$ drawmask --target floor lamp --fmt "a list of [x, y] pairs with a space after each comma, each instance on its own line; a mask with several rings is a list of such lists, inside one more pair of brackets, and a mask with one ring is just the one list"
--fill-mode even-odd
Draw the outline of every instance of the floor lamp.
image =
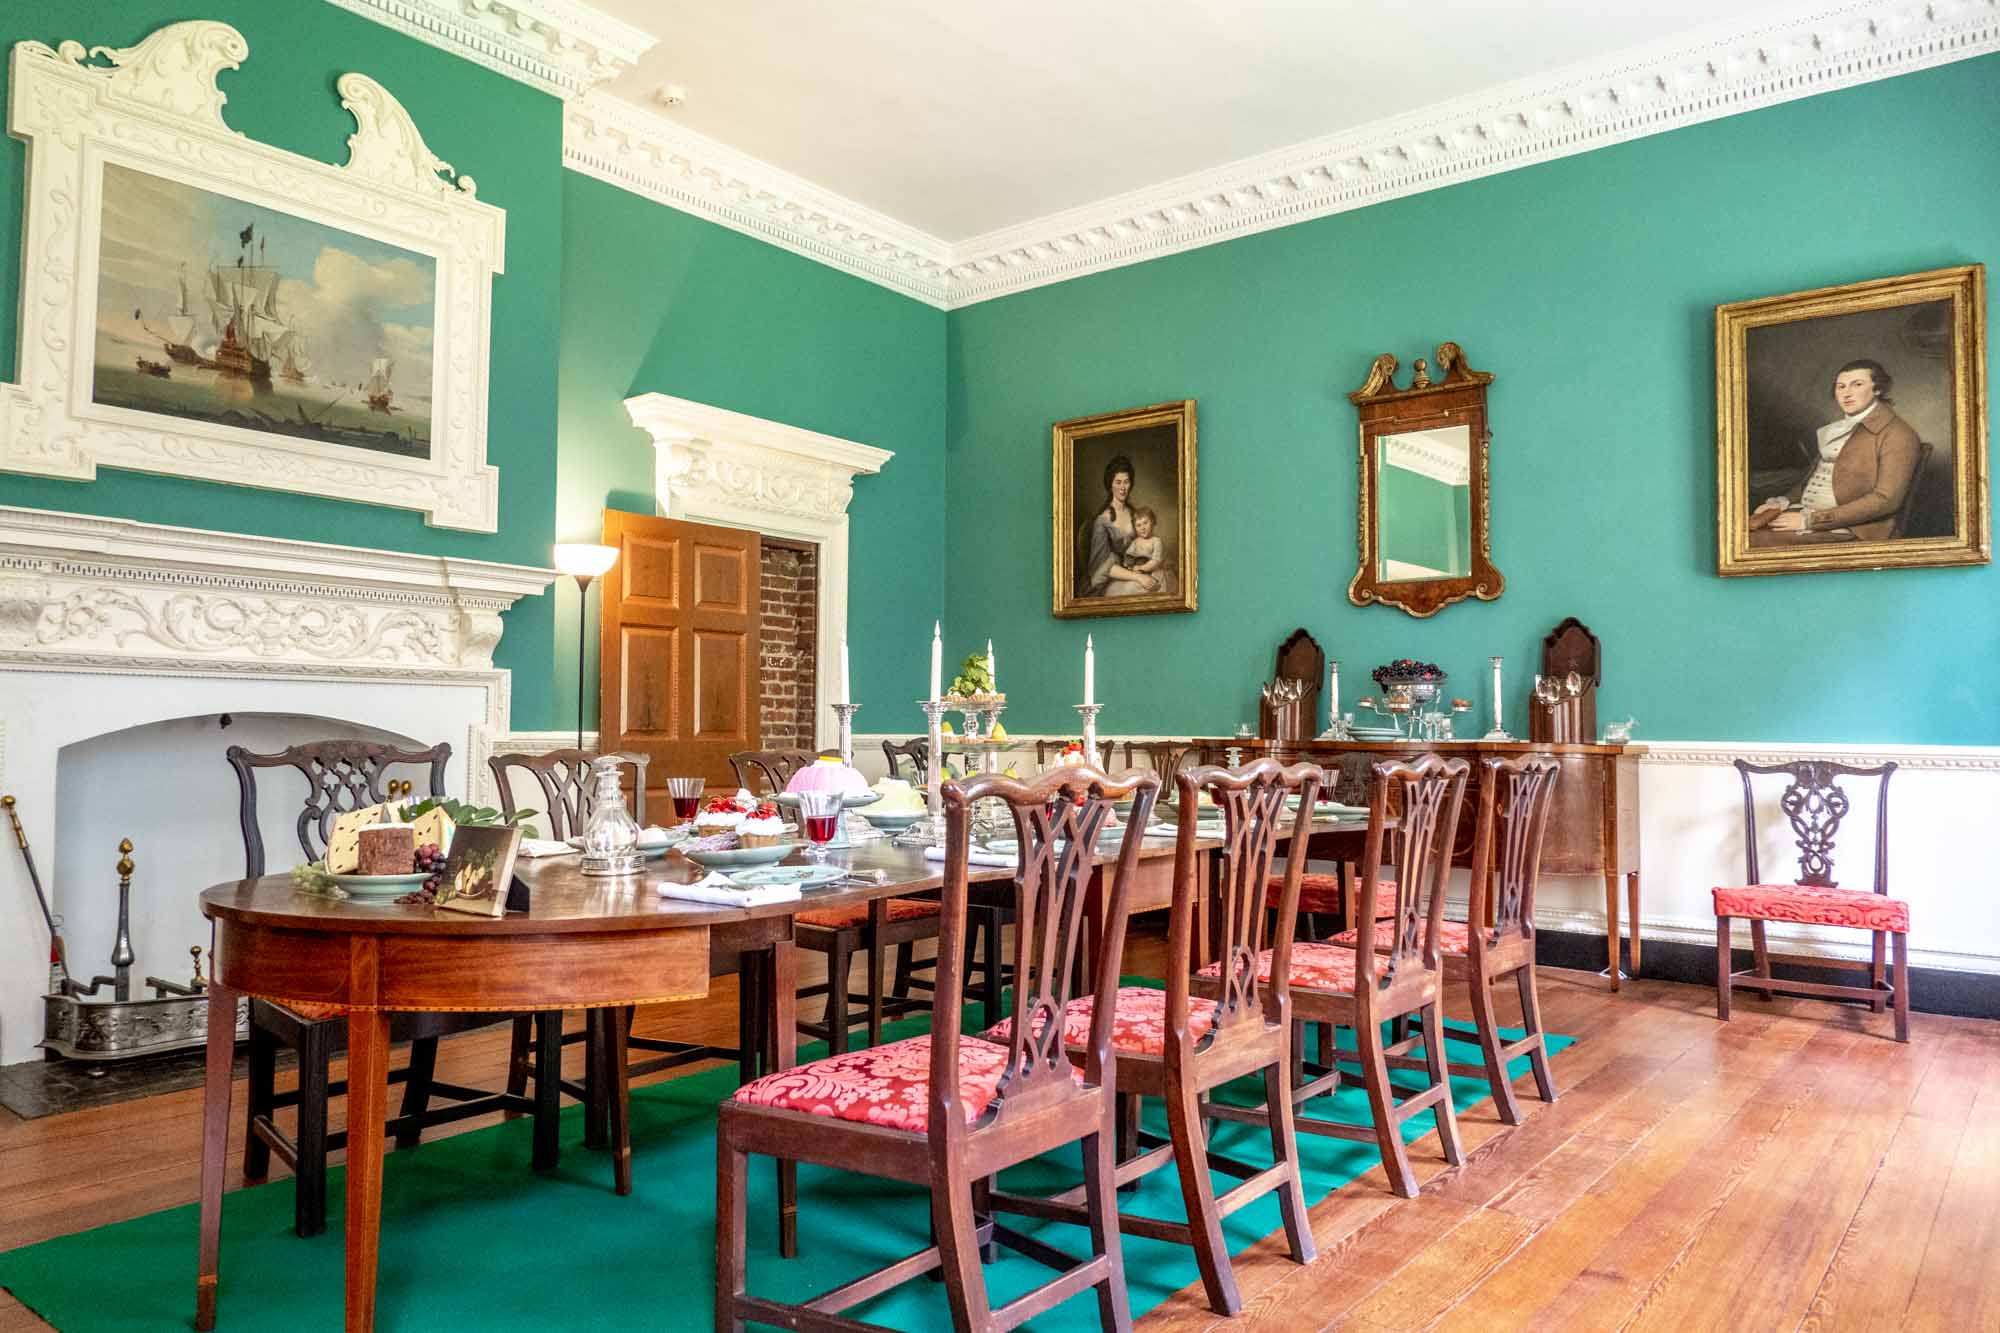
[[613, 546], [581, 543], [557, 543], [553, 549], [553, 560], [557, 569], [575, 580], [579, 590], [577, 749], [583, 750], [585, 684], [585, 656], [588, 603], [587, 590], [593, 581], [610, 570], [618, 558], [619, 549]]

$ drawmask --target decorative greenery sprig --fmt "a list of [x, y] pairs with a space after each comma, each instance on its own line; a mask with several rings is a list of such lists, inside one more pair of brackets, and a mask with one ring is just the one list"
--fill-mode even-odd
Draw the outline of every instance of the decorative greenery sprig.
[[983, 654], [971, 654], [965, 658], [947, 693], [951, 696], [962, 697], [993, 692], [994, 682], [987, 666], [987, 660]]
[[510, 815], [501, 810], [490, 807], [470, 805], [450, 798], [431, 797], [405, 808], [401, 813], [402, 822], [410, 822], [433, 809], [441, 809], [456, 827], [522, 825], [525, 836], [533, 837], [538, 836], [535, 826], [523, 824], [526, 820], [541, 813], [533, 809], [521, 809]]

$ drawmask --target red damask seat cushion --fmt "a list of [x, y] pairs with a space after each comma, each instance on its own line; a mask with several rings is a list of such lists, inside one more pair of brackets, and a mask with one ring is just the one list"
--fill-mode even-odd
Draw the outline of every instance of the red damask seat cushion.
[[[799, 923], [823, 929], [837, 930], [866, 925], [869, 913], [868, 903], [857, 903], [845, 906], [799, 913], [796, 918]], [[888, 921], [897, 922], [937, 916], [941, 906], [934, 901], [897, 898], [889, 900], [887, 914]]]
[[[1440, 953], [1448, 955], [1469, 955], [1469, 923], [1446, 920], [1441, 923], [1439, 937]], [[1393, 947], [1395, 938], [1395, 924], [1392, 919], [1377, 923], [1375, 935], [1378, 950], [1386, 951]], [[1333, 937], [1329, 942], [1349, 948], [1354, 948], [1359, 931], [1349, 930]]]
[[[1159, 1056], [1164, 1053], [1167, 1012], [1165, 990], [1143, 987], [1122, 987], [1117, 991], [1112, 1033], [1113, 1048], [1120, 1053]], [[1087, 1047], [1094, 1013], [1094, 994], [1073, 999], [1065, 1008], [1063, 1041], [1066, 1047]], [[1216, 1002], [1192, 995], [1189, 1000], [1189, 1036], [1198, 1042], [1212, 1026]], [[1011, 1041], [1013, 1019], [1009, 1018], [987, 1030], [981, 1037], [1003, 1045]]]
[[[1301, 876], [1299, 911], [1306, 914], [1341, 915], [1343, 907], [1340, 879], [1337, 874], [1306, 873]], [[1377, 919], [1393, 917], [1395, 910], [1396, 883], [1392, 880], [1377, 880]], [[1282, 892], [1283, 876], [1272, 876], [1267, 891], [1270, 901], [1274, 903]]]
[[[1352, 992], [1355, 987], [1357, 961], [1354, 949], [1325, 942], [1298, 941], [1291, 946], [1290, 984], [1297, 988]], [[1265, 949], [1259, 956], [1259, 980], [1269, 981], [1271, 975], [1273, 952]], [[1196, 975], [1204, 977], [1220, 978], [1220, 963], [1211, 963]]]
[[1868, 891], [1792, 884], [1713, 888], [1714, 909], [1717, 917], [1736, 917], [1850, 927], [1865, 930], [1907, 934], [1909, 927], [1908, 903]]
[[[923, 1035], [829, 1057], [788, 1070], [770, 1073], [737, 1090], [733, 1098], [737, 1103], [795, 1111], [920, 1133], [928, 1129], [931, 1036]], [[993, 1101], [1008, 1059], [1008, 1047], [966, 1035], [959, 1042], [959, 1095], [968, 1124], [977, 1119]], [[1073, 1077], [1082, 1082], [1082, 1071], [1072, 1068]]]

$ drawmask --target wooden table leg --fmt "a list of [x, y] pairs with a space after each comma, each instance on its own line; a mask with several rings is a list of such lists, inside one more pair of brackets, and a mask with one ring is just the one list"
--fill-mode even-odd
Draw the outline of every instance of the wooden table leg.
[[215, 1326], [222, 1202], [230, 1123], [238, 994], [213, 981], [208, 988], [208, 1027], [205, 1054], [202, 1157], [200, 1175], [200, 1209], [196, 1328], [204, 1333]]
[[632, 1192], [631, 1152], [629, 1114], [628, 1042], [634, 1009], [628, 1006], [613, 1006], [593, 1013], [601, 1015], [597, 1027], [604, 1064], [600, 1082], [606, 1096], [609, 1146], [613, 1155], [615, 1193], [623, 1197]]
[[1633, 870], [1626, 875], [1627, 907], [1629, 938], [1629, 973], [1635, 978], [1640, 974], [1641, 964], [1640, 879], [1639, 871]]
[[346, 1241], [346, 1333], [369, 1333], [373, 1330], [377, 1278], [389, 1045], [387, 1013], [375, 1010], [351, 1010], [348, 1017], [347, 1115], [348, 1119]]
[[[776, 941], [765, 955], [763, 964], [767, 991], [765, 1008], [769, 1024], [766, 1036], [773, 1070], [793, 1069], [797, 1059], [798, 1034], [796, 1017], [797, 999], [797, 970], [796, 947], [790, 939]], [[779, 1202], [779, 1253], [788, 1259], [797, 1255], [797, 1163], [781, 1157], [776, 1162]]]
[[1604, 880], [1606, 915], [1606, 935], [1608, 951], [1608, 966], [1605, 974], [1613, 991], [1619, 990], [1623, 975], [1621, 971], [1620, 926], [1620, 900], [1621, 892], [1620, 877], [1615, 869], [1605, 871]]

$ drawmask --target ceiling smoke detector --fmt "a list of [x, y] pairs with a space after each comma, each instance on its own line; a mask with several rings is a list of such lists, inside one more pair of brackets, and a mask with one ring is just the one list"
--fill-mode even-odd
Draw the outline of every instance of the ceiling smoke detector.
[[665, 84], [656, 88], [653, 93], [654, 101], [667, 108], [679, 108], [688, 101], [688, 93], [684, 86], [676, 84]]

